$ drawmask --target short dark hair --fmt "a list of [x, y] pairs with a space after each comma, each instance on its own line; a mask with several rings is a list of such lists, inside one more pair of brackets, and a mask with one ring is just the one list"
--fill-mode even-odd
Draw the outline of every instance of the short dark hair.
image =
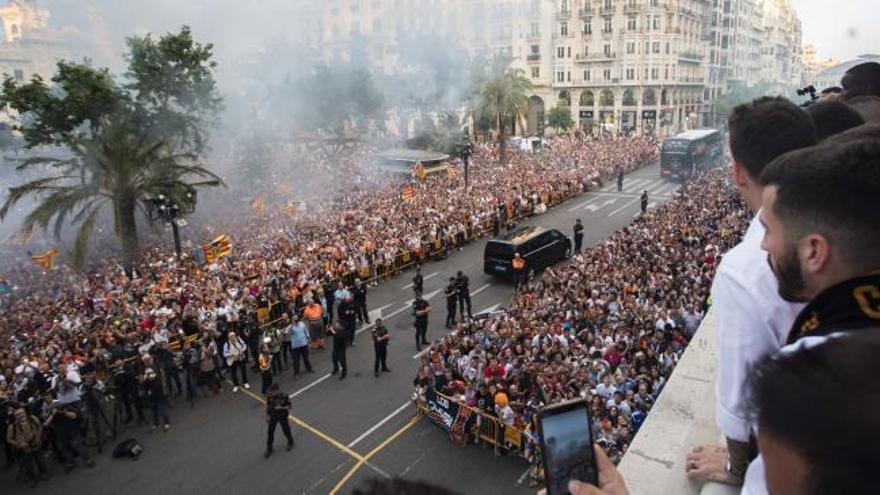
[[880, 375], [880, 328], [862, 330], [831, 339], [821, 344], [765, 357], [752, 368], [746, 387], [747, 410], [751, 420], [757, 422], [760, 434], [769, 434], [797, 451], [808, 463], [811, 488], [814, 494], [835, 493], [876, 493], [876, 451], [880, 438], [880, 386], [880, 382], [874, 378]]
[[352, 491], [353, 495], [456, 495], [458, 493], [440, 486], [421, 481], [410, 481], [398, 478], [386, 479], [380, 479], [374, 478], [367, 481]]
[[844, 97], [847, 98], [863, 95], [867, 95], [880, 96], [880, 63], [874, 62], [865, 62], [854, 66], [847, 70], [841, 82], [845, 88]]
[[833, 143], [790, 152], [768, 165], [761, 178], [762, 183], [778, 187], [773, 213], [781, 219], [787, 231], [797, 238], [811, 232], [821, 233], [827, 236], [853, 268], [862, 270], [880, 267], [880, 217], [875, 209], [880, 195], [880, 142], [873, 140], [861, 140], [841, 144]]
[[837, 101], [824, 101], [809, 106], [805, 110], [812, 120], [817, 132], [817, 137], [819, 141], [823, 141], [827, 138], [851, 128], [864, 124], [864, 120], [858, 112], [843, 102]]
[[816, 131], [812, 121], [803, 110], [785, 98], [779, 97], [763, 97], [735, 107], [728, 119], [729, 136], [731, 151], [735, 161], [745, 169], [752, 178], [758, 180], [765, 166], [779, 156], [789, 151], [811, 146], [817, 143]]
[[880, 140], [880, 124], [865, 124], [860, 126], [852, 128], [841, 133], [830, 137], [822, 144], [843, 144], [861, 140]]

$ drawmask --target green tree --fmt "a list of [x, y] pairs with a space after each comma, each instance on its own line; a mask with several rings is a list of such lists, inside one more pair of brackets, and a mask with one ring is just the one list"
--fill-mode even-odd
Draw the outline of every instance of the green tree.
[[573, 127], [574, 123], [572, 119], [570, 109], [562, 106], [556, 106], [548, 112], [547, 117], [548, 125], [552, 126], [552, 127], [566, 131]]
[[475, 113], [487, 116], [496, 129], [499, 161], [504, 164], [506, 156], [506, 131], [509, 126], [525, 116], [527, 109], [527, 93], [531, 88], [531, 84], [523, 75], [523, 70], [509, 68], [509, 59], [502, 57], [495, 57], [490, 64], [487, 71], [477, 76], [475, 97], [476, 103]]
[[736, 106], [753, 100], [771, 94], [773, 89], [770, 84], [764, 83], [760, 83], [754, 86], [747, 86], [744, 84], [732, 84], [725, 94], [715, 99], [712, 104], [716, 125], [724, 125], [728, 117]]
[[[25, 217], [21, 229], [52, 228], [56, 237], [60, 236], [66, 221], [80, 226], [74, 246], [74, 264], [81, 266], [85, 258], [87, 246], [102, 211], [109, 210], [113, 216], [114, 228], [127, 258], [133, 259], [138, 249], [137, 211], [149, 209], [149, 199], [161, 193], [168, 195], [185, 215], [195, 210], [196, 187], [223, 185], [221, 179], [197, 162], [204, 143], [206, 118], [212, 114], [209, 106], [193, 102], [191, 95], [199, 94], [205, 85], [204, 78], [213, 79], [213, 61], [208, 57], [200, 62], [210, 70], [185, 82], [188, 77], [170, 78], [166, 89], [152, 79], [157, 74], [130, 66], [126, 83], [118, 86], [107, 69], [95, 69], [88, 63], [59, 62], [50, 87], [37, 75], [25, 84], [8, 77], [3, 82], [0, 105], [18, 116], [12, 128], [22, 133], [26, 147], [48, 151], [49, 147], [61, 148], [62, 152], [29, 157], [20, 163], [18, 170], [41, 166], [47, 176], [10, 188], [7, 200], [0, 208], [0, 219], [4, 218], [19, 200], [33, 195], [38, 205]], [[200, 46], [192, 41], [187, 27], [180, 34], [162, 37], [182, 42], [173, 50], [162, 50], [165, 60], [155, 60], [157, 69], [189, 64], [189, 55]], [[160, 128], [163, 122], [170, 122], [179, 133], [173, 134]], [[129, 53], [128, 59], [132, 65], [142, 57]], [[212, 97], [212, 108], [219, 109]]]

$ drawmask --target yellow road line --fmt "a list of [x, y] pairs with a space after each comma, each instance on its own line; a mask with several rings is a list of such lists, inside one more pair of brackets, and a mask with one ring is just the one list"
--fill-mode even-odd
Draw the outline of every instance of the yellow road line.
[[[362, 464], [368, 459], [326, 434], [311, 425], [303, 420], [289, 413], [288, 418], [295, 423], [343, 452], [358, 460], [360, 464]], [[266, 403], [265, 399], [247, 389], [241, 389], [239, 390], [252, 398], [264, 404]]]
[[416, 414], [409, 422], [404, 425], [393, 434], [387, 438], [376, 447], [360, 459], [338, 483], [334, 487], [330, 492], [330, 495], [335, 495], [348, 480], [373, 456], [385, 448], [398, 437], [415, 424], [417, 423], [421, 416]]

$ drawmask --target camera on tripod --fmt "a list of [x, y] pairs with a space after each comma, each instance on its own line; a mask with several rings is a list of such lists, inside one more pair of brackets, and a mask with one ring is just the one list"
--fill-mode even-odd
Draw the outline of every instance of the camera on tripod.
[[809, 100], [808, 100], [801, 104], [801, 107], [806, 107], [814, 103], [818, 100], [817, 92], [816, 88], [812, 85], [807, 86], [796, 90], [797, 96], [809, 96]]

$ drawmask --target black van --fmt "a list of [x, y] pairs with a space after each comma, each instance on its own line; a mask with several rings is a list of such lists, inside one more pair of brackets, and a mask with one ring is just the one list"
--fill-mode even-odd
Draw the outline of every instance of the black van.
[[511, 231], [502, 238], [492, 239], [487, 242], [484, 253], [484, 274], [513, 277], [512, 260], [515, 253], [519, 253], [525, 261], [529, 278], [533, 277], [537, 272], [560, 261], [570, 258], [572, 253], [572, 244], [570, 239], [556, 229], [546, 229], [536, 226], [530, 226]]

